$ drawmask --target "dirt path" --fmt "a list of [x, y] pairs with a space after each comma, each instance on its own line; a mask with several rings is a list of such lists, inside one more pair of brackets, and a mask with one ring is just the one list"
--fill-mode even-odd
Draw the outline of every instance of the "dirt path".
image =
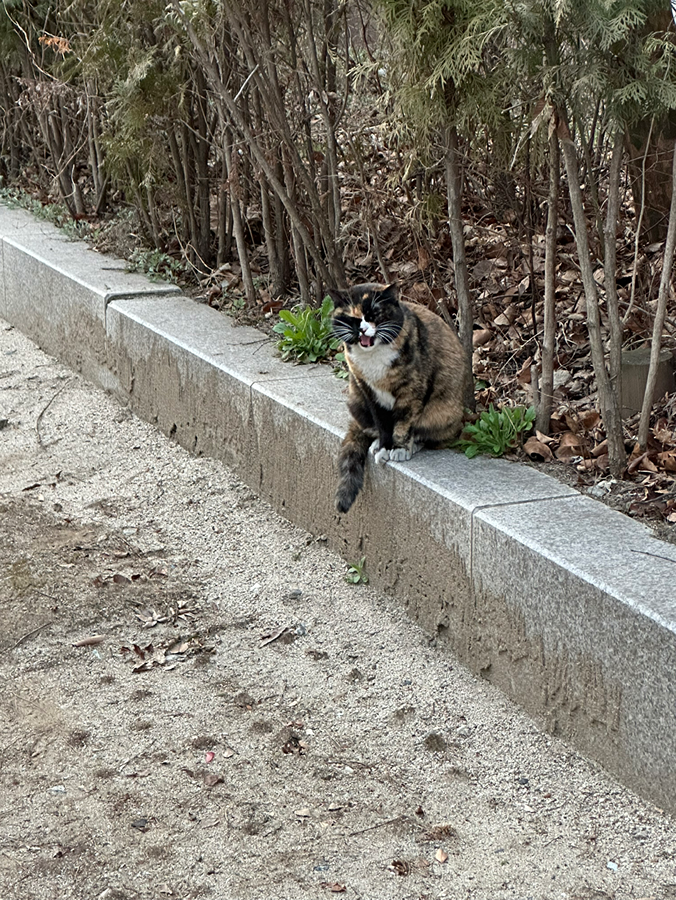
[[390, 601], [364, 586], [347, 585], [345, 564], [311, 536], [283, 521], [215, 461], [195, 459], [46, 355], [0, 320], [0, 897], [15, 900], [135, 900], [139, 898], [365, 898], [450, 898], [542, 900], [676, 897], [676, 829], [673, 822], [537, 727], [491, 687], [476, 681], [442, 648], [436, 648]]

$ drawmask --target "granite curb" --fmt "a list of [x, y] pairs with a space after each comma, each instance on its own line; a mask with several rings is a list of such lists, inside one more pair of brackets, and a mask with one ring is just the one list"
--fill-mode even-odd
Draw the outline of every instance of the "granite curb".
[[321, 365], [296, 367], [281, 362], [267, 337], [181, 295], [177, 288], [126, 272], [124, 263], [67, 240], [53, 227], [20, 210], [0, 207], [0, 315], [50, 353], [107, 390], [194, 453], [217, 457], [285, 517], [325, 540], [350, 562], [365, 555], [372, 584], [393, 594], [439, 645], [448, 645], [470, 669], [501, 688], [547, 729], [565, 738], [657, 805], [676, 812], [676, 547], [656, 540], [646, 527], [532, 469], [485, 458], [471, 460], [451, 451], [419, 454], [409, 462], [368, 468], [365, 490], [347, 517], [333, 511], [337, 451], [348, 421], [343, 384]]

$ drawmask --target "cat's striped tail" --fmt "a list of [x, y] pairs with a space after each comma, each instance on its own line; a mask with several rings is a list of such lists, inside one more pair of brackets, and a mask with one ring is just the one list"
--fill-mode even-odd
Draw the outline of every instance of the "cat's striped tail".
[[340, 450], [338, 459], [339, 479], [335, 500], [336, 509], [340, 513], [346, 513], [352, 505], [363, 485], [365, 464], [370, 446], [374, 439], [373, 436], [369, 436], [357, 423], [352, 421]]

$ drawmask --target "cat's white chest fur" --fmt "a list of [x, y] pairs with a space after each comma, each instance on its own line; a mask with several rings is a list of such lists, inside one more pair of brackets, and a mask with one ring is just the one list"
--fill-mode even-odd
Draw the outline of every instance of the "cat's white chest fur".
[[367, 350], [356, 344], [346, 349], [350, 359], [359, 376], [369, 384], [381, 406], [389, 410], [393, 408], [395, 400], [394, 396], [388, 391], [380, 389], [377, 385], [386, 376], [391, 365], [398, 355], [398, 350], [389, 345], [380, 344]]

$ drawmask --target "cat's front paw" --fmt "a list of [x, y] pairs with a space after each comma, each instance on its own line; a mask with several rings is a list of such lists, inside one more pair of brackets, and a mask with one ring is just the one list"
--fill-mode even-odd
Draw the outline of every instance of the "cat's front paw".
[[391, 458], [391, 451], [382, 447], [381, 446], [380, 439], [375, 439], [370, 446], [369, 453], [377, 464], [383, 464]]
[[374, 459], [377, 464], [384, 465], [388, 460], [392, 459], [393, 450], [389, 450], [385, 448], [379, 448], [374, 454]]
[[390, 453], [389, 459], [395, 462], [399, 462], [406, 461], [410, 459], [412, 454], [407, 448], [394, 448]]
[[401, 447], [392, 449], [389, 454], [390, 461], [398, 462], [407, 461], [421, 448], [417, 443], [413, 443], [408, 447]]

